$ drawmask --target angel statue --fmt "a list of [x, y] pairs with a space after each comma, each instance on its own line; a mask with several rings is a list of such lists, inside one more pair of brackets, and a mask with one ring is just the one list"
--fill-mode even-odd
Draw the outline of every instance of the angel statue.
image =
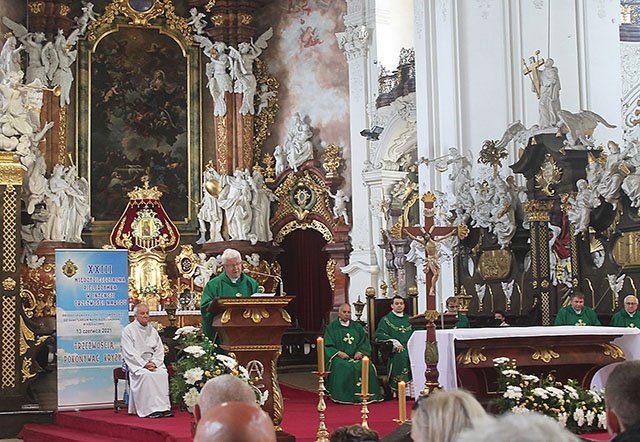
[[208, 88], [214, 102], [214, 116], [223, 116], [227, 113], [225, 98], [225, 92], [233, 92], [233, 83], [231, 77], [226, 69], [230, 66], [230, 60], [229, 56], [226, 52], [227, 46], [224, 42], [213, 42], [206, 36], [196, 35], [193, 40], [198, 42], [203, 50], [204, 54], [208, 56], [210, 60], [206, 66], [206, 73], [208, 80]]
[[42, 57], [43, 52], [43, 47], [46, 41], [46, 37], [43, 32], [33, 33], [28, 32], [27, 28], [21, 24], [17, 23], [5, 16], [1, 19], [5, 25], [10, 28], [15, 37], [22, 43], [28, 55], [28, 60], [26, 74], [26, 83], [28, 84], [39, 78], [43, 85], [48, 84], [45, 68]]
[[75, 19], [78, 29], [81, 35], [85, 33], [88, 26], [89, 22], [97, 20], [98, 16], [93, 9], [95, 4], [88, 2], [82, 1], [83, 6], [82, 8], [83, 14]]
[[607, 274], [607, 279], [617, 304], [618, 298], [619, 300], [619, 295], [623, 288], [624, 282], [626, 278], [625, 273], [619, 276], [614, 274]]
[[60, 102], [60, 106], [63, 107], [70, 103], [70, 93], [73, 80], [73, 73], [70, 66], [75, 62], [77, 54], [77, 50], [71, 50], [77, 42], [81, 34], [79, 28], [72, 31], [69, 37], [65, 37], [62, 29], [59, 29], [53, 44], [47, 43], [43, 49], [43, 61], [46, 68], [48, 77], [53, 85], [59, 85], [61, 89]]
[[346, 195], [342, 189], [338, 189], [335, 194], [332, 194], [330, 190], [326, 189], [327, 193], [334, 198], [334, 202], [333, 213], [335, 218], [343, 218], [345, 224], [349, 225], [349, 221], [347, 209], [347, 203], [351, 199]]
[[237, 49], [229, 47], [229, 55], [232, 59], [231, 74], [234, 80], [234, 92], [243, 94], [242, 102], [240, 110], [241, 115], [255, 114], [254, 102], [254, 98], [257, 88], [257, 81], [253, 71], [253, 65], [254, 61], [262, 52], [267, 46], [267, 41], [273, 36], [273, 29], [269, 27], [254, 43], [253, 39], [249, 42], [240, 42]]
[[189, 10], [190, 18], [187, 23], [188, 25], [192, 26], [195, 34], [200, 35], [204, 33], [204, 30], [207, 25], [207, 21], [204, 19], [206, 14], [198, 12], [197, 8], [194, 7]]
[[575, 183], [578, 191], [575, 197], [570, 197], [568, 200], [570, 207], [567, 212], [568, 219], [574, 228], [574, 234], [577, 235], [580, 233], [587, 233], [590, 222], [590, 214], [591, 210], [598, 207], [601, 203], [601, 201], [595, 191], [591, 189], [588, 183], [585, 179], [580, 179]]

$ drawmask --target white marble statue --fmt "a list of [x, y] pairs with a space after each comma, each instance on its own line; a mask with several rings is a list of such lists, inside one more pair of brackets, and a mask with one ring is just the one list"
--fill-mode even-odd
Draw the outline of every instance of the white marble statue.
[[252, 220], [252, 206], [251, 208], [252, 197], [251, 186], [249, 182], [249, 172], [237, 169], [233, 176], [219, 175], [218, 179], [222, 186], [222, 190], [217, 201], [224, 211], [227, 222], [229, 236], [231, 240], [249, 240]]
[[584, 147], [594, 147], [594, 142], [592, 135], [599, 122], [609, 128], [615, 128], [616, 126], [609, 123], [600, 115], [592, 111], [584, 110], [577, 113], [573, 113], [566, 110], [559, 110], [558, 114], [567, 131], [566, 136], [565, 146], [569, 148], [581, 146]]
[[30, 83], [37, 79], [41, 81], [42, 85], [46, 85], [48, 82], [46, 74], [46, 69], [43, 60], [43, 47], [46, 42], [46, 37], [43, 32], [33, 33], [28, 32], [27, 28], [5, 16], [1, 19], [5, 25], [10, 28], [15, 37], [22, 43], [28, 55], [27, 60], [26, 83]]
[[496, 235], [498, 243], [503, 249], [509, 246], [511, 240], [516, 232], [516, 226], [515, 209], [516, 205], [508, 188], [504, 182], [500, 180], [500, 185], [498, 185], [496, 195], [497, 205], [495, 209], [495, 213], [492, 217], [493, 226], [491, 231]]
[[63, 30], [59, 29], [55, 38], [53, 44], [46, 44], [43, 48], [43, 60], [44, 64], [47, 69], [47, 75], [50, 80], [52, 85], [57, 85], [61, 87], [60, 106], [63, 107], [71, 102], [70, 98], [71, 88], [73, 81], [73, 73], [71, 67], [75, 61], [77, 56], [77, 49], [71, 50], [76, 44], [81, 34], [79, 28], [72, 31], [68, 38], [64, 36]]
[[250, 182], [252, 190], [252, 210], [253, 208], [251, 232], [256, 237], [257, 241], [269, 242], [273, 239], [272, 232], [270, 228], [271, 202], [278, 200], [276, 196], [266, 185], [263, 174], [256, 170], [254, 172]]
[[77, 169], [72, 164], [65, 173], [65, 181], [68, 183], [65, 189], [67, 196], [69, 210], [67, 214], [67, 219], [64, 239], [66, 242], [79, 243], [83, 242], [81, 236], [83, 229], [90, 220], [89, 185], [85, 178], [77, 176]]
[[275, 172], [276, 176], [280, 175], [287, 167], [287, 157], [286, 153], [284, 149], [281, 145], [277, 145], [274, 150], [275, 168]]
[[255, 114], [254, 99], [257, 89], [257, 81], [253, 69], [253, 65], [256, 58], [260, 56], [262, 52], [267, 46], [267, 41], [273, 36], [273, 29], [271, 27], [255, 41], [239, 43], [238, 48], [229, 47], [229, 54], [232, 59], [231, 70], [231, 75], [234, 80], [234, 92], [243, 94], [240, 110], [241, 115]]
[[288, 166], [295, 171], [306, 161], [313, 159], [313, 145], [311, 141], [312, 133], [308, 124], [303, 121], [298, 112], [296, 112], [290, 124], [286, 139], [283, 144], [283, 148], [287, 155]]
[[327, 193], [334, 198], [333, 214], [335, 218], [342, 218], [345, 224], [349, 225], [349, 221], [347, 207], [347, 203], [351, 199], [346, 195], [342, 189], [338, 189], [334, 195], [328, 188]]
[[574, 226], [574, 234], [587, 233], [589, 227], [591, 210], [598, 207], [601, 203], [596, 192], [591, 189], [587, 181], [583, 179], [580, 179], [575, 183], [578, 191], [575, 197], [570, 197], [568, 201], [572, 207], [567, 212], [568, 221]]
[[207, 283], [215, 272], [218, 266], [218, 262], [215, 256], [207, 258], [206, 254], [202, 253], [198, 253], [199, 262], [196, 266], [196, 271], [194, 275], [194, 284], [200, 287], [204, 288]]
[[34, 213], [37, 204], [44, 202], [48, 182], [45, 175], [46, 173], [46, 163], [43, 155], [41, 153], [35, 156], [34, 162], [32, 166], [27, 168], [27, 171], [23, 177], [23, 198], [26, 202], [27, 212], [30, 215]]
[[269, 91], [267, 84], [264, 83], [260, 85], [260, 89], [258, 92], [258, 108], [255, 115], [259, 115], [262, 111], [268, 107], [269, 103], [269, 98], [270, 98], [276, 95], [275, 91]]
[[416, 275], [415, 273], [416, 283], [423, 285], [426, 284], [426, 274], [423, 270], [426, 265], [426, 256], [425, 252], [424, 245], [418, 241], [412, 240], [410, 244], [410, 249], [406, 256], [407, 261], [413, 263], [416, 269]]
[[206, 75], [208, 79], [207, 86], [214, 102], [214, 116], [225, 116], [227, 111], [225, 96], [225, 92], [233, 92], [233, 82], [228, 70], [231, 61], [226, 51], [228, 46], [223, 42], [212, 42], [207, 36], [196, 35], [193, 40], [198, 42], [203, 49], [203, 53], [209, 57], [209, 61], [206, 66]]
[[94, 6], [94, 3], [82, 1], [83, 6], [82, 9], [83, 14], [79, 17], [76, 17], [75, 20], [79, 31], [82, 36], [85, 33], [88, 26], [91, 21], [95, 21], [100, 16], [93, 10]]
[[[223, 214], [218, 202], [217, 189], [219, 185], [216, 181], [216, 175], [215, 170], [212, 165], [207, 165], [203, 173], [202, 197], [199, 210], [197, 215], [199, 224], [200, 236], [196, 243], [203, 244], [206, 242], [215, 242], [223, 240], [221, 233], [223, 218]], [[208, 232], [209, 239], [206, 238]]]
[[46, 190], [45, 199], [48, 214], [48, 218], [44, 232], [44, 239], [52, 241], [64, 241], [65, 237], [67, 222], [67, 218], [69, 211], [69, 202], [67, 192], [68, 183], [65, 179], [65, 168], [60, 164], [56, 164], [48, 181], [48, 186]]
[[629, 198], [631, 202], [631, 207], [640, 207], [640, 150], [636, 147], [633, 155], [628, 158], [625, 163], [630, 172], [623, 180], [621, 187], [622, 189]]
[[624, 176], [622, 171], [622, 167], [624, 163], [623, 156], [617, 143], [609, 140], [608, 147], [608, 152], [604, 166], [604, 170], [599, 183], [595, 189], [596, 193], [604, 198], [605, 201], [613, 205], [614, 209], [617, 207], [620, 196], [620, 190]]
[[20, 78], [22, 78], [23, 72], [21, 68], [20, 53], [24, 48], [22, 45], [18, 46], [16, 37], [14, 35], [10, 35], [6, 40], [0, 52], [0, 80], [12, 72], [20, 72]]
[[612, 293], [617, 302], [619, 300], [620, 292], [622, 291], [626, 277], [624, 273], [620, 275], [612, 274], [607, 274], [607, 280], [611, 289]]
[[198, 12], [197, 8], [194, 7], [189, 10], [190, 17], [186, 24], [191, 25], [195, 34], [199, 35], [203, 34], [207, 25], [206, 16], [203, 12]]
[[539, 126], [542, 128], [556, 126], [559, 120], [560, 103], [559, 94], [561, 89], [559, 76], [557, 67], [554, 66], [554, 60], [551, 58], [547, 58], [539, 75], [540, 88], [539, 111]]

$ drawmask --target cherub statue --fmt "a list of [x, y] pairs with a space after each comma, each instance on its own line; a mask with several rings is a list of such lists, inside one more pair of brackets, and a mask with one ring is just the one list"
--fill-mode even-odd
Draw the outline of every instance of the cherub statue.
[[198, 12], [197, 8], [194, 7], [189, 10], [190, 17], [187, 23], [188, 25], [192, 26], [195, 34], [199, 35], [203, 34], [205, 29], [207, 25], [207, 21], [204, 19], [206, 15], [204, 13]]
[[568, 218], [574, 228], [574, 234], [587, 233], [590, 221], [590, 214], [591, 210], [597, 207], [602, 203], [597, 195], [589, 186], [586, 180], [580, 179], [575, 183], [578, 191], [575, 197], [570, 197], [568, 201], [571, 206], [567, 213]]
[[275, 166], [275, 172], [276, 176], [280, 175], [287, 167], [287, 154], [285, 150], [281, 145], [277, 145], [274, 150]]
[[345, 224], [349, 224], [347, 209], [347, 203], [351, 199], [346, 195], [342, 189], [337, 189], [336, 194], [332, 194], [328, 188], [327, 193], [334, 198], [334, 202], [333, 213], [335, 218], [343, 218]]

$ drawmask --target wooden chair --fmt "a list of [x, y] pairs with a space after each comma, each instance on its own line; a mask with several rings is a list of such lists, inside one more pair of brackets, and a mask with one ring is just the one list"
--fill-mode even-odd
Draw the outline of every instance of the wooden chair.
[[[385, 398], [389, 399], [393, 397], [393, 393], [389, 385], [388, 380], [387, 363], [393, 351], [393, 346], [391, 342], [380, 342], [375, 340], [375, 332], [379, 322], [385, 315], [391, 311], [392, 298], [376, 298], [375, 288], [369, 287], [366, 291], [367, 325], [367, 332], [372, 348], [371, 360], [375, 367], [377, 372], [379, 381], [384, 391]], [[417, 292], [411, 291], [407, 299], [405, 297], [405, 313], [411, 316], [417, 311]]]
[[129, 380], [128, 372], [122, 367], [118, 367], [113, 369], [114, 391], [114, 400], [113, 404], [115, 413], [119, 413], [118, 412], [120, 408], [128, 408], [128, 403], [127, 398], [119, 399], [118, 388], [119, 381], [125, 381], [125, 392], [128, 392], [129, 384], [128, 386]]

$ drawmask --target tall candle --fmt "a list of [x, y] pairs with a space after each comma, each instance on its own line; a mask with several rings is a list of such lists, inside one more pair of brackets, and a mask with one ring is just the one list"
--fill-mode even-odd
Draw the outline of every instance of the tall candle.
[[365, 356], [362, 359], [362, 363], [361, 386], [361, 394], [365, 395], [368, 393], [369, 373], [369, 361], [370, 363], [369, 357]]
[[399, 412], [399, 423], [401, 424], [406, 421], [406, 384], [403, 380], [398, 383], [398, 388]]
[[317, 371], [321, 373], [325, 372], [324, 353], [324, 341], [323, 337], [317, 337], [317, 351], [318, 369]]

